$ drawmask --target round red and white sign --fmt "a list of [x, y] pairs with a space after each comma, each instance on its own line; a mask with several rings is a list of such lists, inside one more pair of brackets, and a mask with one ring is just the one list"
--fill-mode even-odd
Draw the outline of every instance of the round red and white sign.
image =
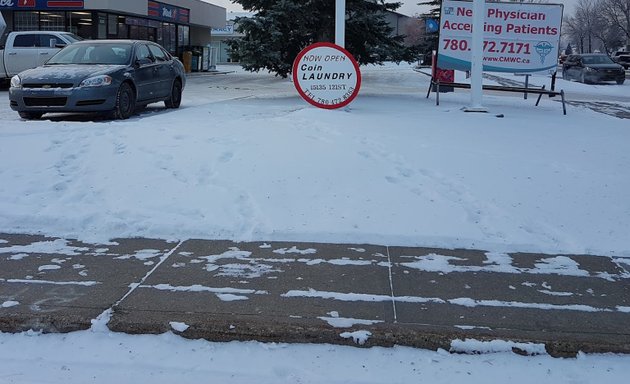
[[346, 106], [357, 96], [361, 83], [361, 76], [358, 64], [351, 54], [341, 47], [331, 43], [315, 43], [302, 50], [294, 61], [293, 68], [293, 80], [298, 93], [309, 103], [319, 108], [334, 109]]

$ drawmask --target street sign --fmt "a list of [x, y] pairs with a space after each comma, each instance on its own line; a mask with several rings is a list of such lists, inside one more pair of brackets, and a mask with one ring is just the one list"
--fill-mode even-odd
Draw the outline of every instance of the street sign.
[[361, 83], [361, 75], [358, 64], [351, 54], [343, 48], [331, 43], [315, 43], [302, 50], [294, 61], [293, 68], [293, 79], [295, 87], [304, 100], [317, 107], [327, 109], [334, 109], [346, 106], [358, 95]]

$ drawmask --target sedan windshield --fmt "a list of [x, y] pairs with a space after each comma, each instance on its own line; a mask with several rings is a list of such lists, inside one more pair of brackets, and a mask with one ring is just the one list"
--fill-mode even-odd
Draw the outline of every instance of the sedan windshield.
[[132, 47], [130, 44], [118, 43], [94, 43], [96, 44], [75, 43], [63, 49], [50, 59], [46, 65], [75, 64], [89, 64], [120, 65], [128, 64], [130, 61]]
[[584, 56], [583, 59], [583, 63], [586, 64], [613, 64], [614, 62], [608, 56], [604, 55], [594, 55], [592, 56]]

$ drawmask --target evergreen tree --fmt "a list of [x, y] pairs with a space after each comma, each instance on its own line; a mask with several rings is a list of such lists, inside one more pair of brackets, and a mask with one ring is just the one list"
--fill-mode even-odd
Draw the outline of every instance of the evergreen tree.
[[[230, 55], [235, 61], [239, 61], [246, 70], [255, 71], [266, 69], [286, 78], [291, 72], [293, 61], [302, 49], [315, 42], [334, 42], [335, 20], [335, 0], [233, 0], [246, 10], [256, 14], [251, 18], [236, 18], [237, 31], [244, 34], [243, 38], [230, 40], [229, 45]], [[385, 11], [393, 11], [400, 7], [401, 3], [387, 3], [383, 0], [346, 0], [346, 18], [345, 47], [360, 64], [381, 64], [387, 60], [398, 62], [415, 60], [417, 56], [416, 50], [405, 46], [403, 42], [404, 36], [392, 36], [393, 28], [389, 26], [385, 18]]]

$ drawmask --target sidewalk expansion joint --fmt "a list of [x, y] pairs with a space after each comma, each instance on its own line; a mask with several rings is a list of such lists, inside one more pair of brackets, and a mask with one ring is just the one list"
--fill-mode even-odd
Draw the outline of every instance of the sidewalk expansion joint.
[[161, 257], [159, 262], [149, 271], [145, 275], [138, 283], [134, 283], [130, 284], [130, 290], [120, 299], [115, 303], [114, 303], [110, 309], [113, 309], [118, 306], [130, 295], [148, 279], [167, 259], [182, 245], [185, 240], [180, 240], [178, 244], [172, 249]]
[[389, 251], [389, 246], [386, 246], [387, 255], [388, 259], [388, 268], [389, 280], [393, 312], [393, 322], [397, 324], [397, 319], [396, 300], [393, 287], [392, 268], [392, 263]]

